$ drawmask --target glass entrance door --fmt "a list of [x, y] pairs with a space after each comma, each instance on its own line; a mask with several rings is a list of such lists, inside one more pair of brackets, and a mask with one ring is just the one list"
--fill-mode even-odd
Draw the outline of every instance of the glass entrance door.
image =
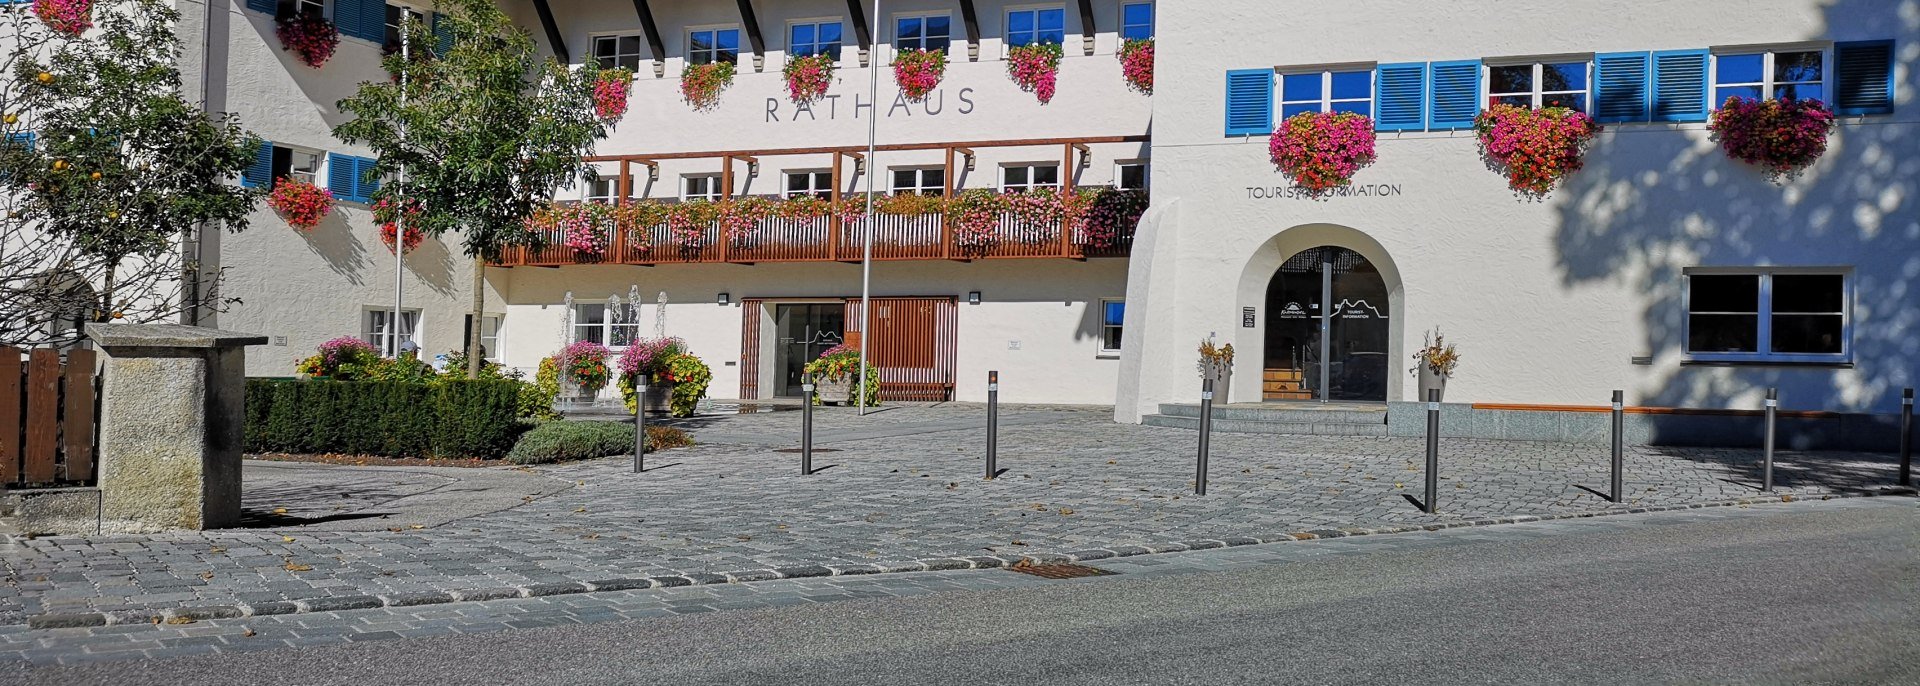
[[1264, 400], [1385, 401], [1389, 367], [1387, 292], [1379, 272], [1361, 254], [1345, 248], [1322, 246], [1303, 251], [1288, 259], [1275, 274], [1267, 293], [1266, 357], [1263, 378]]
[[776, 350], [776, 367], [781, 373], [777, 395], [781, 397], [799, 397], [804, 394], [801, 388], [803, 367], [826, 351], [842, 342], [845, 324], [845, 305], [840, 303], [823, 304], [776, 304], [776, 328], [778, 339]]

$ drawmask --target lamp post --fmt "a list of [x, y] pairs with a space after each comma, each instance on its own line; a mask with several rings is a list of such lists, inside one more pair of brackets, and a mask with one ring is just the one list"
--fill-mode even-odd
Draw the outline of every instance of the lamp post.
[[[395, 257], [395, 296], [393, 312], [389, 327], [392, 333], [390, 354], [397, 360], [400, 356], [403, 315], [403, 288], [406, 218], [403, 194], [402, 201], [395, 206], [395, 235], [392, 247]], [[403, 20], [401, 34], [401, 54], [403, 62], [410, 68], [410, 23]], [[402, 110], [406, 106], [408, 95], [408, 68], [403, 68], [400, 75], [400, 101]], [[403, 116], [397, 126], [401, 145], [405, 145], [407, 124]], [[406, 167], [402, 162], [398, 173], [399, 187], [405, 193]]]
[[880, 0], [874, 0], [870, 20], [868, 68], [870, 75], [870, 89], [869, 136], [864, 177], [865, 185], [865, 218], [863, 230], [862, 273], [862, 287], [860, 315], [860, 350], [859, 369], [856, 377], [857, 393], [857, 413], [863, 417], [869, 402], [865, 375], [869, 368], [868, 356], [871, 327], [871, 283], [872, 251], [875, 217], [873, 205], [874, 177], [878, 169], [875, 158], [877, 145], [877, 123], [880, 111], [877, 102], [879, 65], [878, 44], [880, 8]]

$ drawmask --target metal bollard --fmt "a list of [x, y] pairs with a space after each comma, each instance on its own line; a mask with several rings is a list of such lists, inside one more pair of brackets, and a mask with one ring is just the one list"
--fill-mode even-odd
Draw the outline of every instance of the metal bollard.
[[1763, 445], [1764, 453], [1764, 460], [1762, 492], [1773, 492], [1773, 472], [1775, 441], [1775, 427], [1778, 399], [1777, 388], [1769, 388], [1764, 403], [1765, 417]]
[[1199, 442], [1195, 491], [1196, 495], [1206, 495], [1208, 463], [1214, 392], [1214, 380], [1206, 377], [1203, 381], [1200, 410], [1199, 429]]
[[645, 438], [646, 433], [645, 410], [645, 398], [647, 391], [647, 385], [643, 377], [636, 386], [635, 405], [635, 418], [636, 422], [633, 473], [640, 473], [644, 471], [644, 456], [646, 451]]
[[997, 476], [997, 438], [998, 400], [999, 384], [997, 371], [989, 371], [987, 390], [987, 430], [986, 467], [985, 480], [992, 480]]
[[813, 406], [815, 385], [811, 377], [805, 377], [802, 384], [803, 396], [801, 451], [801, 472], [803, 476], [811, 475], [812, 471], [811, 467], [813, 450]]
[[1624, 395], [1622, 390], [1614, 390], [1612, 395], [1611, 414], [1611, 482], [1610, 489], [1611, 501], [1617, 504], [1623, 502], [1623, 420], [1624, 412], [1623, 399]]
[[1427, 419], [1426, 472], [1425, 497], [1423, 502], [1425, 513], [1432, 514], [1437, 511], [1437, 494], [1438, 446], [1440, 414], [1439, 389], [1429, 389], [1427, 403], [1428, 415]]
[[1913, 417], [1914, 393], [1914, 388], [1906, 388], [1903, 392], [1900, 428], [1900, 465], [1899, 486], [1911, 486]]

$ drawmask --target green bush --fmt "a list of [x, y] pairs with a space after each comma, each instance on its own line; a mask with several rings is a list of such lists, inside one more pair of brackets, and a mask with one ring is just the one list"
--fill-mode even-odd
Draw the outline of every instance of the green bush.
[[397, 457], [498, 458], [505, 454], [525, 427], [517, 413], [521, 382], [506, 380], [446, 380], [432, 385], [407, 382], [296, 381], [249, 379], [246, 390], [245, 450], [252, 452], [333, 453]]
[[[541, 424], [522, 435], [505, 459], [516, 464], [538, 464], [632, 454], [634, 428], [626, 423], [595, 421], [554, 421]], [[684, 431], [673, 427], [649, 426], [647, 433], [648, 451], [691, 445], [692, 441]]]

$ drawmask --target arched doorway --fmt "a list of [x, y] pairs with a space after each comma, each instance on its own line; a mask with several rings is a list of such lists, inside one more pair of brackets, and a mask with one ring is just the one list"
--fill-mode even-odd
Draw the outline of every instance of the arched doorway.
[[1274, 401], [1343, 401], [1384, 402], [1387, 396], [1391, 369], [1389, 291], [1379, 270], [1361, 254], [1348, 248], [1324, 245], [1300, 251], [1286, 259], [1272, 277], [1267, 289], [1262, 400]]

